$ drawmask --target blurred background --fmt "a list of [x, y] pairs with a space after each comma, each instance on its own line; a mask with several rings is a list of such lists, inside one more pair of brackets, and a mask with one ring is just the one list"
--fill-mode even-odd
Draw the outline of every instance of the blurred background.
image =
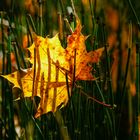
[[[77, 140], [82, 140], [86, 139], [91, 140], [101, 139], [106, 140], [133, 140], [140, 139], [140, 102], [140, 73], [139, 75], [140, 67], [140, 15], [140, 6], [138, 0], [125, 0], [121, 1], [117, 0], [72, 0], [74, 1], [60, 0], [1, 0], [0, 5], [0, 74], [8, 74], [18, 69], [18, 63], [23, 68], [31, 67], [25, 58], [29, 55], [26, 50], [33, 42], [32, 33], [33, 32], [44, 37], [48, 36], [52, 37], [57, 33], [59, 33], [59, 37], [63, 47], [66, 48], [67, 44], [67, 37], [71, 34], [70, 27], [74, 28], [76, 24], [72, 3], [74, 3], [74, 7], [83, 27], [82, 32], [85, 36], [89, 36], [86, 41], [87, 50], [90, 51], [98, 48], [105, 47], [107, 51], [102, 58], [100, 64], [95, 65], [96, 75], [100, 80], [96, 82], [86, 81], [80, 81], [79, 83], [87, 94], [95, 97], [99, 100], [103, 100], [99, 93], [101, 91], [106, 102], [113, 105], [113, 109], [109, 109], [99, 104], [80, 94], [74, 94], [69, 104], [61, 110], [61, 116], [59, 113], [55, 116], [51, 112], [38, 119], [34, 119], [33, 115], [28, 112], [31, 109], [25, 107], [22, 101], [14, 101], [14, 96], [16, 96], [16, 92], [22, 92], [17, 90], [12, 93], [12, 87], [7, 81], [0, 77], [0, 139], [4, 140], [6, 139], [13, 140], [17, 139], [30, 140], [42, 139], [57, 140], [66, 139]], [[27, 105], [30, 106], [31, 100], [27, 99]], [[75, 89], [74, 93], [79, 93], [80, 89]], [[60, 128], [60, 120], [62, 125]]]

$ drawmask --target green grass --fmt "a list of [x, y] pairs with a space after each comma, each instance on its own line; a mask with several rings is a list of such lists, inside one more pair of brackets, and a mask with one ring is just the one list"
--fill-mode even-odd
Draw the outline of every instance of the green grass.
[[[66, 38], [74, 28], [76, 23], [74, 14], [78, 15], [83, 26], [82, 34], [86, 35], [90, 35], [86, 41], [87, 50], [94, 50], [101, 47], [105, 47], [105, 52], [100, 63], [93, 65], [96, 72], [92, 71], [98, 79], [94, 81], [77, 81], [75, 84], [75, 70], [73, 73], [72, 91], [68, 91], [69, 96], [69, 103], [63, 108], [54, 113], [50, 112], [38, 118], [34, 118], [35, 110], [34, 101], [37, 106], [40, 100], [37, 96], [33, 101], [29, 98], [22, 98], [22, 91], [18, 90], [12, 90], [12, 85], [4, 79], [0, 77], [0, 139], [4, 140], [8, 139], [13, 140], [19, 139], [20, 140], [46, 140], [44, 139], [53, 140], [96, 140], [100, 139], [107, 140], [119, 140], [123, 139], [134, 140], [138, 139], [138, 115], [140, 115], [139, 104], [139, 92], [140, 94], [139, 85], [140, 81], [139, 72], [140, 51], [135, 52], [137, 65], [136, 70], [136, 78], [134, 82], [136, 85], [136, 95], [132, 96], [130, 90], [130, 74], [134, 74], [131, 61], [132, 49], [138, 44], [137, 50], [139, 50], [139, 46], [140, 34], [138, 26], [139, 26], [139, 18], [135, 9], [130, 0], [126, 4], [125, 2], [117, 3], [105, 2], [105, 6], [98, 2], [89, 0], [87, 4], [83, 4], [80, 0], [75, 0], [68, 2], [60, 0], [55, 1], [47, 1], [36, 3], [38, 10], [36, 14], [32, 14], [27, 10], [24, 9], [23, 12], [17, 14], [16, 7], [16, 3], [12, 3], [11, 10], [12, 11], [4, 9], [4, 12], [0, 12], [0, 20], [5, 19], [11, 24], [7, 28], [1, 21], [0, 28], [0, 52], [2, 53], [0, 70], [1, 74], [7, 74], [12, 72], [13, 63], [11, 60], [10, 55], [13, 51], [16, 59], [17, 70], [25, 69], [30, 66], [26, 59], [27, 54], [22, 47], [22, 36], [28, 33], [29, 42], [28, 40], [28, 48], [33, 42], [32, 32], [35, 32], [37, 35], [53, 37], [57, 32], [61, 31], [61, 42], [64, 48], [66, 47]], [[105, 11], [108, 7], [108, 3], [112, 7], [117, 9], [120, 21], [119, 24], [119, 28], [116, 32], [117, 36], [117, 45], [112, 50], [108, 51], [109, 46], [108, 45], [107, 39], [111, 30], [105, 19], [106, 14]], [[113, 91], [112, 86], [111, 68], [113, 60], [113, 53], [116, 48], [118, 49], [118, 64], [115, 69], [118, 69], [117, 86], [116, 92]], [[124, 25], [129, 29], [129, 40], [126, 45], [127, 49], [126, 50], [127, 57], [122, 59], [123, 50], [121, 44], [123, 42], [122, 33]], [[74, 11], [71, 16], [67, 14], [67, 6], [71, 6]], [[21, 94], [21, 100], [16, 101], [14, 100], [17, 92]], [[126, 59], [125, 70], [123, 70], [122, 60]], [[66, 73], [67, 89], [68, 89], [68, 78]], [[121, 12], [125, 6], [127, 11]], [[16, 130], [18, 128], [21, 130], [18, 134]], [[14, 21], [15, 28], [11, 28]], [[129, 16], [128, 11], [131, 11]]]

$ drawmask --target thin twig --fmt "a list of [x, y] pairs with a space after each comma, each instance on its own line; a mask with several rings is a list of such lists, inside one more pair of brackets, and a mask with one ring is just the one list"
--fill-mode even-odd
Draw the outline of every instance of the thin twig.
[[136, 18], [136, 20], [140, 31], [140, 22], [137, 15], [135, 10], [131, 2], [131, 0], [128, 0], [130, 6], [135, 18]]
[[129, 30], [129, 42], [128, 47], [129, 45], [128, 49], [128, 53], [126, 67], [125, 72], [124, 81], [122, 89], [122, 94], [121, 92], [122, 98], [121, 96], [122, 101], [121, 99], [120, 110], [120, 116], [118, 122], [118, 127], [117, 134], [119, 134], [120, 127], [121, 115], [123, 108], [125, 96], [126, 94], [125, 93], [126, 87], [127, 77], [129, 69], [130, 59], [131, 54], [132, 40], [132, 23], [130, 23]]
[[71, 3], [74, 14], [77, 19], [78, 19], [78, 16], [76, 12], [73, 0], [71, 0]]

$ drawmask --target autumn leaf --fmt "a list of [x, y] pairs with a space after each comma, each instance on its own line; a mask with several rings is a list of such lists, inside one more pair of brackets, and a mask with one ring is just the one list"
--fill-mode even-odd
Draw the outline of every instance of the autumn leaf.
[[73, 72], [75, 68], [75, 80], [93, 80], [96, 78], [92, 74], [92, 66], [88, 63], [95, 63], [99, 62], [101, 54], [102, 54], [103, 50], [102, 48], [95, 51], [87, 52], [85, 44], [86, 37], [81, 32], [82, 27], [79, 20], [77, 20], [77, 25], [75, 30], [67, 39], [67, 45], [66, 50], [62, 47], [57, 33], [53, 38], [47, 38], [49, 37], [44, 38], [40, 36], [34, 35], [34, 43], [28, 49], [30, 53], [30, 57], [28, 59], [33, 66], [25, 71], [21, 70], [8, 75], [3, 75], [3, 77], [7, 79], [14, 84], [14, 87], [20, 88], [23, 92], [23, 97], [32, 97], [37, 96], [41, 98], [35, 117], [38, 117], [43, 114], [51, 111], [54, 112], [58, 109], [66, 105], [68, 101], [68, 96], [66, 80], [66, 72], [68, 76], [68, 83], [71, 91], [71, 83], [73, 79]]
[[86, 48], [85, 41], [87, 38], [87, 36], [85, 36], [81, 33], [82, 27], [80, 23], [80, 20], [77, 20], [77, 26], [75, 30], [67, 39], [67, 43], [68, 45], [66, 49], [66, 62], [67, 60], [70, 64], [70, 68], [73, 69], [74, 69], [74, 56], [76, 52], [76, 75], [75, 73], [76, 80], [93, 80], [96, 78], [91, 74], [92, 68], [90, 65], [87, 64], [91, 63], [95, 63], [99, 62], [99, 60], [104, 49], [103, 48], [97, 49], [99, 50], [87, 52]]
[[[33, 95], [31, 94], [32, 88], [32, 83], [33, 85], [32, 76], [33, 76], [32, 73], [32, 69], [30, 68], [25, 71], [21, 71], [23, 70], [14, 72], [12, 74], [4, 75], [1, 76], [3, 77], [9, 81], [10, 82], [14, 84], [13, 88], [18, 88], [22, 90], [23, 90], [23, 96], [26, 97], [30, 97]], [[40, 96], [39, 93], [38, 96]]]

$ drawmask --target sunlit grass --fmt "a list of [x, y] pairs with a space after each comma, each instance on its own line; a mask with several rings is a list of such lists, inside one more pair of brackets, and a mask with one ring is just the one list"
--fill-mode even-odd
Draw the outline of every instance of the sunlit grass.
[[[72, 0], [69, 2], [58, 0], [54, 3], [51, 1], [39, 1], [39, 3], [35, 0], [34, 10], [26, 3], [26, 7], [21, 14], [14, 11], [11, 12], [4, 10], [0, 12], [0, 74], [7, 74], [17, 70], [25, 69], [32, 66], [25, 58], [30, 55], [23, 47], [23, 43], [28, 48], [33, 42], [33, 31], [38, 35], [52, 37], [59, 32], [59, 37], [63, 47], [67, 47], [67, 37], [73, 32], [76, 25], [75, 15], [76, 17], [78, 15], [83, 26], [82, 33], [85, 35], [90, 35], [86, 41], [87, 50], [94, 50], [101, 47], [105, 47], [105, 52], [100, 63], [94, 65], [93, 74], [98, 78], [94, 81], [77, 81], [75, 84], [75, 72], [73, 72], [73, 76], [72, 91], [69, 91], [68, 76], [66, 73], [66, 80], [69, 97], [69, 103], [63, 108], [58, 110], [54, 113], [50, 112], [38, 118], [34, 117], [40, 99], [36, 96], [33, 101], [31, 98], [23, 98], [21, 95], [21, 100], [14, 100], [17, 94], [17, 93], [22, 95], [22, 91], [18, 89], [12, 90], [12, 85], [2, 78], [0, 80], [0, 139], [5, 140], [5, 139], [16, 140], [16, 139], [29, 140], [47, 139], [52, 140], [95, 140], [100, 139], [109, 140], [126, 139], [137, 140], [140, 132], [140, 124], [138, 120], [140, 114], [139, 93], [140, 93], [139, 86], [140, 81], [139, 72], [139, 64], [140, 58], [139, 43], [140, 35], [138, 25], [139, 27], [139, 17], [137, 16], [137, 12], [129, 0], [126, 6], [123, 2], [115, 4], [111, 3], [109, 5], [104, 2], [105, 6], [100, 2], [88, 0], [84, 1]], [[128, 15], [127, 11], [122, 12], [123, 8], [124, 7], [134, 15], [134, 19], [131, 19], [131, 15], [127, 20]], [[25, 34], [27, 37], [27, 42], [22, 41]], [[14, 55], [14, 59], [11, 58], [11, 54]], [[117, 21], [114, 24], [113, 21]], [[16, 3], [14, 3], [16, 8]]]

